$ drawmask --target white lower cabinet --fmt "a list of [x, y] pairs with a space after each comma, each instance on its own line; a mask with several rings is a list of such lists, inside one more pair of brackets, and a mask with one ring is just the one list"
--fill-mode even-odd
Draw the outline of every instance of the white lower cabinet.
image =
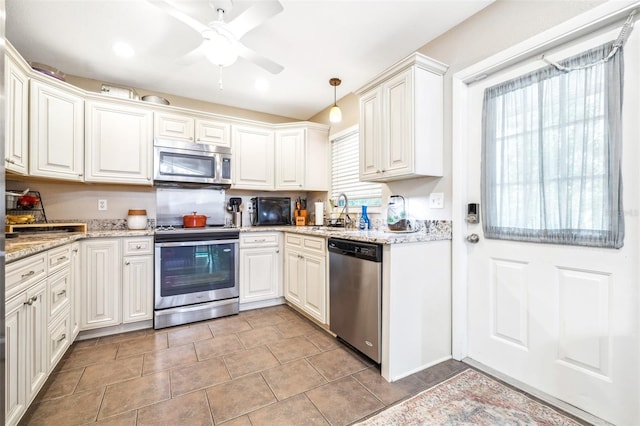
[[315, 237], [291, 233], [285, 233], [285, 257], [284, 264], [285, 274], [284, 278], [285, 292], [285, 299], [322, 324], [327, 324], [327, 272], [326, 239], [321, 237]]
[[82, 277], [83, 283], [81, 296], [81, 330], [86, 330], [151, 319], [153, 314], [153, 237], [126, 237], [124, 238], [104, 238], [90, 239], [82, 241]]
[[73, 285], [71, 271], [71, 245], [66, 245], [7, 264], [5, 278], [7, 298], [5, 304], [6, 361], [5, 366], [5, 424], [10, 425], [17, 424], [53, 369], [73, 340], [71, 333], [71, 301]]
[[152, 254], [132, 254], [127, 255], [123, 258], [122, 281], [122, 323], [128, 323], [153, 319], [153, 273], [154, 259]]
[[280, 234], [276, 232], [264, 233], [259, 232], [240, 235], [240, 269], [239, 273], [240, 303], [256, 302], [278, 298], [282, 296], [282, 281], [281, 266], [282, 262]]

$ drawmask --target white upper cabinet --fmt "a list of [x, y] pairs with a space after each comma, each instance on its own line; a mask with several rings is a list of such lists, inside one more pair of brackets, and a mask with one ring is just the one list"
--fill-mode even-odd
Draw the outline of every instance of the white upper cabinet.
[[299, 125], [289, 125], [276, 131], [275, 160], [275, 190], [302, 190], [325, 191], [329, 189], [329, 153], [328, 130], [325, 126], [315, 126], [310, 123], [303, 123]]
[[274, 188], [274, 132], [266, 127], [248, 126], [233, 126], [232, 130], [233, 150], [233, 188], [238, 189], [271, 190]]
[[53, 81], [45, 83], [32, 78], [30, 89], [30, 124], [29, 128], [30, 152], [30, 175], [44, 177], [75, 181], [82, 181], [84, 166], [84, 103], [83, 98]]
[[8, 47], [5, 64], [6, 123], [5, 132], [5, 167], [7, 171], [23, 175], [28, 175], [28, 148], [29, 144], [28, 137], [28, 86], [29, 78], [22, 60], [17, 55], [13, 56], [13, 50]]
[[152, 185], [152, 172], [153, 114], [151, 110], [145, 108], [122, 104], [114, 101], [86, 101], [86, 156], [85, 160], [86, 170], [85, 180], [92, 182], [118, 183]]
[[367, 181], [389, 181], [424, 176], [443, 176], [443, 75], [448, 67], [423, 55], [415, 53], [381, 74], [357, 92], [360, 97], [360, 179]]
[[202, 116], [169, 113], [165, 112], [155, 112], [155, 125], [154, 136], [158, 138], [163, 138], [214, 145], [225, 147], [231, 147], [230, 128], [230, 124], [225, 122], [215, 120]]
[[299, 128], [292, 128], [294, 129], [280, 130], [276, 131], [275, 156], [275, 190], [302, 190], [305, 182], [304, 176], [305, 170], [304, 164], [305, 154], [305, 144], [306, 134], [305, 129]]

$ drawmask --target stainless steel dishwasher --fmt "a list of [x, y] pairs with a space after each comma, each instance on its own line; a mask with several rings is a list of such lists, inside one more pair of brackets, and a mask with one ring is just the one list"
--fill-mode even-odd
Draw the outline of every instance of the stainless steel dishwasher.
[[380, 363], [381, 355], [380, 345], [381, 341], [381, 293], [382, 271], [382, 246], [378, 244], [333, 238], [329, 238], [328, 247], [330, 263], [330, 330], [349, 344], [377, 363]]

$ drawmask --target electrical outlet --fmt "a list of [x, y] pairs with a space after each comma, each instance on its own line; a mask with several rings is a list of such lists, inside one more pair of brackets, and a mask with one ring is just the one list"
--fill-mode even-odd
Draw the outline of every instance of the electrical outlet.
[[443, 209], [444, 207], [444, 194], [442, 193], [431, 193], [429, 199], [429, 207], [433, 209]]
[[107, 211], [107, 200], [103, 199], [99, 199], [98, 202], [98, 210], [101, 211]]

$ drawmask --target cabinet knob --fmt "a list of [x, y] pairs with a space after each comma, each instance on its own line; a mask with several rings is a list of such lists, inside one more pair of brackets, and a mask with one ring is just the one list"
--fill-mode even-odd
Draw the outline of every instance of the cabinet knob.
[[124, 264], [128, 266], [129, 264], [130, 266], [130, 261], [125, 261]]
[[38, 300], [38, 296], [34, 296], [32, 297], [23, 304], [30, 306]]
[[139, 244], [137, 244], [136, 247], [136, 249], [140, 249], [143, 247]]
[[11, 164], [15, 164], [15, 161], [14, 161], [10, 159], [5, 159], [5, 161]]
[[73, 251], [74, 253], [78, 253], [78, 249], [76, 248], [77, 249], [73, 249]]

